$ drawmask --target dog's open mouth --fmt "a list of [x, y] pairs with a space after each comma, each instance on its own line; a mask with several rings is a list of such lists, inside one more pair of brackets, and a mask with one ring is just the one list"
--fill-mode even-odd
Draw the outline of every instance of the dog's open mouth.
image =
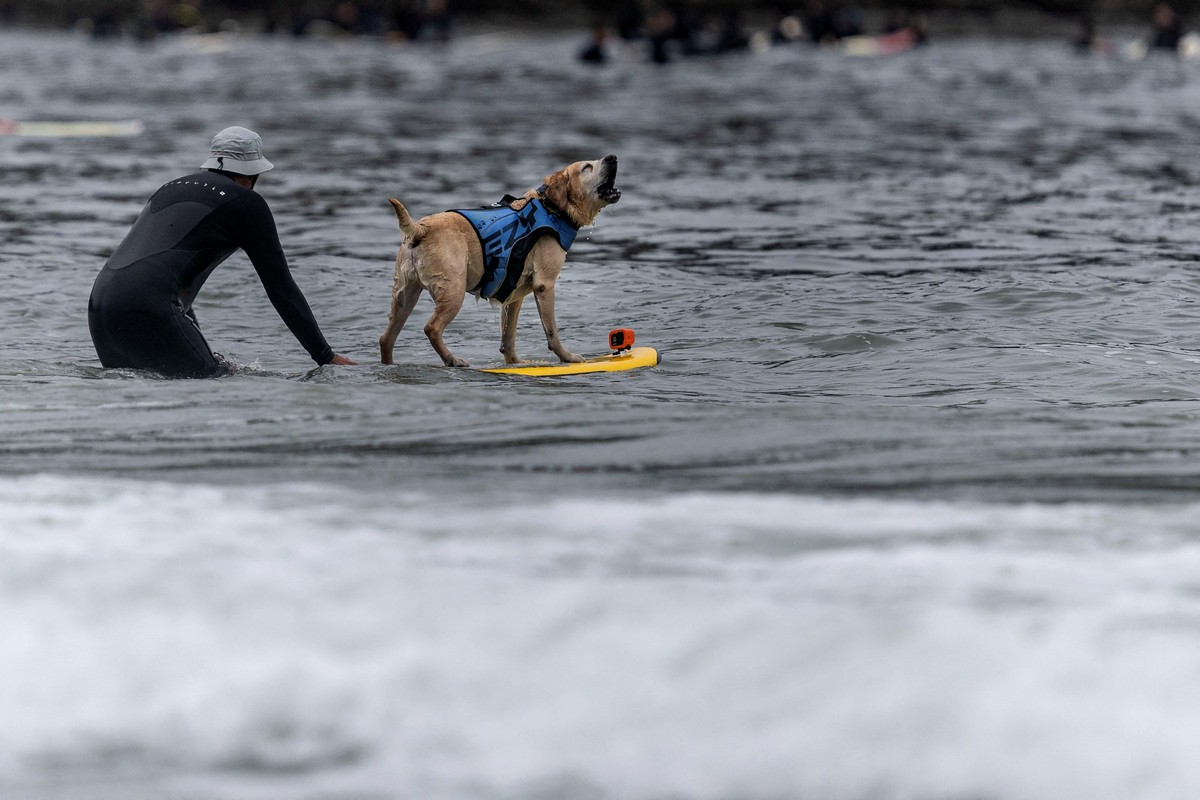
[[602, 200], [609, 204], [617, 202], [621, 196], [621, 190], [616, 187], [615, 183], [617, 172], [617, 162], [615, 157], [611, 156], [603, 160], [603, 166], [605, 170], [604, 179], [597, 188], [597, 196]]

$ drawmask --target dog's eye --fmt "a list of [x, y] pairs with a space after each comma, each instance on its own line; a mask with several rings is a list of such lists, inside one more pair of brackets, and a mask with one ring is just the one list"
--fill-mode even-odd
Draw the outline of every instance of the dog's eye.
[[591, 164], [588, 164], [584, 165], [581, 171], [585, 173], [591, 172], [593, 170], [593, 166]]

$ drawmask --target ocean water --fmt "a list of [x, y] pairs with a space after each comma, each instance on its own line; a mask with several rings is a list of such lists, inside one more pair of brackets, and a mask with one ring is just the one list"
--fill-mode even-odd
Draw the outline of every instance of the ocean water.
[[[1200, 170], [1196, 165], [1200, 63], [1078, 58], [1061, 42], [951, 41], [880, 61], [800, 49], [652, 67], [628, 53], [601, 70], [574, 63], [574, 37], [470, 32], [446, 50], [355, 42], [168, 40], [151, 47], [13, 30], [0, 33], [0, 120], [143, 120], [141, 137], [0, 140], [0, 794], [16, 799], [875, 800], [1178, 799], [1200, 792], [1193, 740], [1200, 721], [1200, 381]], [[617, 153], [624, 198], [576, 241], [559, 287], [563, 340], [578, 353], [602, 352], [609, 328], [627, 326], [664, 355], [657, 369], [570, 379], [522, 379], [444, 368], [420, 332], [427, 299], [399, 338], [395, 367], [376, 364], [399, 234], [386, 198], [399, 196], [415, 214], [483, 203], [529, 188], [567, 161]], [[94, 276], [153, 189], [199, 164], [213, 132], [232, 123], [259, 129], [277, 169], [261, 182], [295, 273], [333, 347], [360, 360], [357, 368], [314, 368], [272, 311], [246, 259], [236, 255], [215, 273], [195, 307], [211, 345], [240, 367], [227, 379], [182, 382], [99, 368], [86, 329], [86, 299]], [[497, 310], [468, 301], [447, 335], [455, 351], [479, 367], [499, 363]], [[528, 358], [546, 358], [535, 315], [526, 311], [517, 341]]]

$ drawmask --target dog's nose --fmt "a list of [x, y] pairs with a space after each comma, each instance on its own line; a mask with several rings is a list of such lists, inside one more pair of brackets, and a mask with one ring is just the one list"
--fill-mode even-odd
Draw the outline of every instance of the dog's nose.
[[612, 154], [603, 157], [602, 161], [607, 164], [616, 164], [617, 160], [617, 156]]

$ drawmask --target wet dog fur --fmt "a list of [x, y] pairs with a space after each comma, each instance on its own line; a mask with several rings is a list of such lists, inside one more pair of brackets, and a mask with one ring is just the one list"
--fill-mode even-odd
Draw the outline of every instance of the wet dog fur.
[[[427, 290], [434, 302], [434, 311], [423, 329], [430, 343], [447, 366], [467, 367], [467, 362], [453, 354], [444, 341], [442, 333], [459, 312], [468, 289], [480, 284], [484, 269], [483, 251], [474, 228], [462, 215], [452, 212], [437, 213], [414, 221], [398, 199], [391, 200], [404, 239], [397, 255], [388, 326], [379, 339], [382, 364], [392, 364], [395, 340], [417, 303], [422, 289]], [[560, 340], [555, 313], [555, 287], [567, 255], [554, 236], [542, 236], [530, 250], [520, 280], [501, 308], [501, 351], [507, 364], [519, 363], [515, 340], [518, 319], [523, 299], [533, 293], [549, 349], [564, 363], [584, 360], [566, 349]], [[546, 177], [541, 196], [550, 209], [580, 228], [592, 224], [602, 209], [619, 200], [620, 192], [615, 186], [618, 159], [612, 154], [601, 159], [576, 162]], [[518, 210], [532, 199], [539, 197], [539, 191], [532, 188], [510, 206]]]

